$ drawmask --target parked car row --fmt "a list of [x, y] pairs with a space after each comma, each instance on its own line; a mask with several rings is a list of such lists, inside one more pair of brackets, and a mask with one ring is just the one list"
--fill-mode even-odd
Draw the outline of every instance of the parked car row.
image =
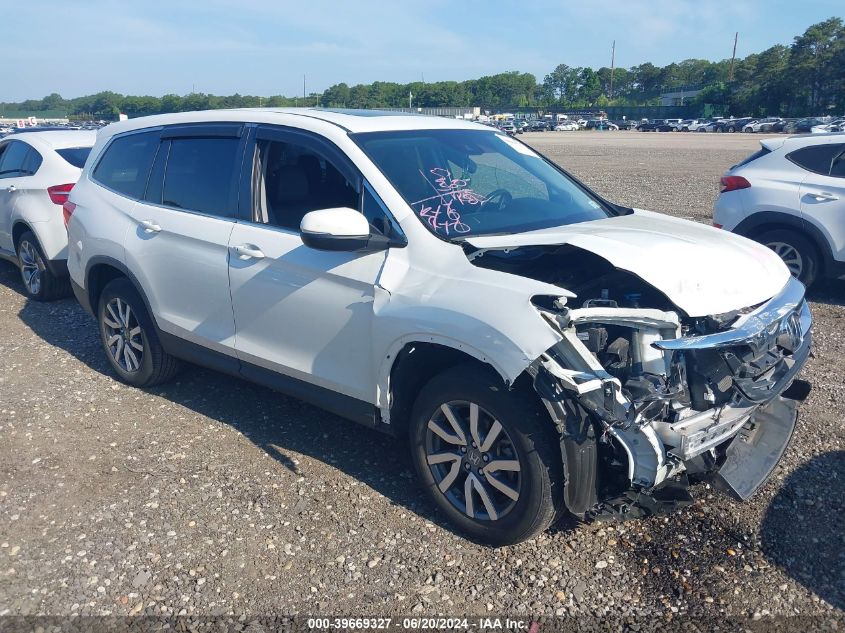
[[786, 119], [778, 117], [752, 118], [747, 118], [707, 119], [664, 119], [644, 120], [636, 125], [636, 129], [643, 132], [653, 131], [664, 132], [757, 133], [820, 133], [842, 131], [845, 127], [845, 117], [834, 119], [807, 118], [799, 119]]
[[28, 133], [32, 132], [51, 131], [62, 131], [91, 130], [95, 131], [108, 124], [108, 121], [83, 121], [85, 122], [62, 123], [54, 123], [23, 127], [9, 126], [0, 126], [0, 139], [10, 134]]
[[691, 504], [690, 479], [712, 481], [738, 499], [747, 499], [767, 480], [787, 446], [807, 384], [795, 379], [810, 354], [812, 320], [802, 285], [772, 249], [725, 230], [609, 202], [524, 144], [515, 142], [509, 125], [497, 130], [462, 121], [404, 115], [363, 115], [356, 110], [242, 109], [160, 115], [116, 123], [99, 132], [42, 132], [0, 140], [0, 249], [19, 265], [27, 294], [34, 299], [52, 299], [69, 287], [93, 318], [104, 354], [117, 378], [140, 389], [171, 380], [186, 360], [267, 385], [404, 440], [421, 485], [451, 525], [484, 543], [510, 544], [535, 536], [565, 512], [583, 521], [641, 517]]

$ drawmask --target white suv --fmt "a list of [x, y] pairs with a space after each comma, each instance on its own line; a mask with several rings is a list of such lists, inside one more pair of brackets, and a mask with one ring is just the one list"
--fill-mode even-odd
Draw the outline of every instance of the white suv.
[[49, 300], [68, 295], [70, 291], [67, 279], [67, 239], [62, 208], [96, 139], [96, 132], [51, 130], [21, 133], [9, 136], [0, 141], [0, 257], [19, 265], [27, 296], [37, 300]]
[[789, 440], [805, 383], [794, 381], [810, 350], [811, 321], [802, 286], [771, 251], [752, 241], [695, 223], [615, 205], [596, 195], [532, 149], [497, 130], [462, 121], [378, 112], [307, 109], [187, 112], [132, 120], [104, 128], [70, 200], [69, 267], [77, 299], [96, 317], [103, 348], [116, 374], [131, 385], [148, 386], [172, 377], [181, 358], [275, 387], [360, 423], [409, 440], [411, 458], [424, 487], [452, 525], [487, 543], [511, 543], [529, 538], [565, 510], [585, 520], [642, 516], [690, 503], [689, 478], [712, 480], [744, 500], [769, 476]]
[[845, 276], [845, 133], [832, 133], [767, 139], [761, 143], [761, 149], [730, 169], [721, 180], [721, 193], [714, 206], [713, 222], [716, 226], [748, 237], [768, 246], [781, 257], [793, 275], [808, 286], [820, 276], [836, 278]]

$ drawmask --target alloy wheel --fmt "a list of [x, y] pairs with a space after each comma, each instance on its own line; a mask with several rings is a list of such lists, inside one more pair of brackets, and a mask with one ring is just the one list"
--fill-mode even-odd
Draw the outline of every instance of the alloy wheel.
[[33, 295], [37, 295], [41, 291], [42, 283], [42, 271], [45, 270], [45, 265], [36, 247], [30, 241], [25, 240], [20, 243], [19, 250], [19, 258], [22, 278], [28, 292]]
[[772, 242], [765, 245], [775, 252], [782, 260], [789, 270], [792, 276], [798, 278], [802, 274], [804, 266], [803, 258], [798, 250], [793, 246], [784, 242]]
[[115, 297], [106, 304], [103, 316], [103, 324], [106, 346], [118, 366], [128, 373], [132, 373], [140, 370], [143, 360], [144, 346], [142, 329], [135, 314], [128, 303], [119, 297]]
[[427, 424], [425, 444], [426, 460], [439, 490], [455, 508], [470, 518], [483, 521], [495, 521], [501, 519], [513, 509], [519, 498], [522, 483], [520, 462], [511, 438], [498, 420], [478, 404], [465, 401], [452, 401], [443, 404], [433, 413]]

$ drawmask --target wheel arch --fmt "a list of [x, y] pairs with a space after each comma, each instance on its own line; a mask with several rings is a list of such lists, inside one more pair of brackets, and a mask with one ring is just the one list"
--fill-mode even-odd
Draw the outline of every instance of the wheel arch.
[[389, 423], [394, 435], [403, 436], [408, 427], [411, 410], [421, 388], [435, 376], [450, 368], [460, 365], [467, 365], [501, 380], [505, 387], [526, 394], [540, 405], [540, 399], [530, 386], [530, 379], [524, 371], [513, 380], [491, 359], [479, 350], [444, 337], [428, 336], [400, 340], [383, 363], [379, 389], [380, 407], [383, 421]]
[[751, 239], [755, 236], [771, 230], [789, 230], [798, 232], [810, 241], [816, 249], [820, 260], [820, 272], [823, 276], [826, 270], [830, 270], [833, 263], [833, 256], [829, 245], [823, 234], [816, 226], [800, 217], [774, 211], [764, 211], [750, 215], [737, 225], [733, 232]]
[[38, 236], [30, 225], [24, 219], [16, 219], [13, 224], [12, 231], [12, 240], [13, 248], [16, 252], [22, 235], [28, 231], [33, 233], [38, 241]]
[[102, 291], [110, 281], [119, 278], [126, 278], [133, 285], [143, 301], [146, 310], [157, 330], [159, 329], [145, 292], [136, 278], [123, 263], [113, 258], [103, 256], [91, 258], [86, 267], [84, 291], [89, 303], [91, 313], [96, 317], [97, 308]]

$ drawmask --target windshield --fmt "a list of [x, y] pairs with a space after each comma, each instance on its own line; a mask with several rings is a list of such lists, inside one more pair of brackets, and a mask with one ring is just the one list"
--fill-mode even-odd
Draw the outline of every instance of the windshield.
[[389, 180], [427, 228], [443, 239], [458, 239], [472, 236], [513, 233], [606, 218], [611, 214], [581, 187], [526, 146], [500, 133], [484, 130], [415, 130], [356, 134], [352, 137]]

